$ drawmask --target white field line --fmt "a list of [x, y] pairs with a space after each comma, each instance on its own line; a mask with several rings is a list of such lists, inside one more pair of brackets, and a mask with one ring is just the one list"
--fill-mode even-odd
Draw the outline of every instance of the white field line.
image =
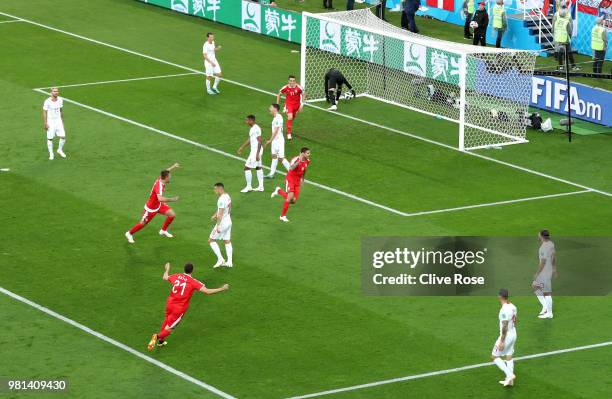
[[10, 23], [21, 22], [26, 22], [20, 19], [12, 19], [14, 20], [0, 21], [0, 24]]
[[193, 75], [198, 74], [195, 72], [188, 72], [186, 73], [161, 75], [142, 77], [113, 80], [91, 82], [74, 84], [60, 85], [56, 85], [54, 86], [37, 88], [36, 90], [48, 90], [52, 88], [64, 88], [77, 87], [98, 85], [119, 83], [136, 81], [149, 80], [169, 78], [185, 76]]
[[[374, 202], [350, 193], [310, 180], [305, 180], [306, 183], [314, 186], [354, 200], [404, 217], [411, 217], [436, 213], [440, 213], [456, 211], [467, 209], [507, 204], [558, 197], [589, 192], [591, 190], [586, 190], [545, 195], [534, 197], [529, 197], [503, 201], [471, 205], [460, 207], [435, 210], [410, 213], [405, 212]], [[63, 97], [64, 101], [101, 114], [133, 125], [185, 143], [190, 144], [226, 157], [245, 162], [246, 159], [224, 151], [177, 135], [103, 110], [98, 108]], [[40, 94], [48, 94], [42, 89], [32, 89]], [[287, 174], [279, 170], [277, 173], [285, 175]], [[267, 166], [263, 166], [264, 169], [271, 169]]]
[[58, 313], [34, 302], [29, 300], [0, 286], [0, 293], [12, 298], [22, 303], [32, 307], [48, 315], [75, 327], [103, 341], [131, 354], [156, 366], [185, 380], [201, 387], [225, 399], [236, 399], [235, 397], [216, 388], [206, 383], [188, 375], [170, 366], [140, 352], [128, 346], [90, 328]]
[[[348, 115], [335, 112], [310, 104], [305, 105], [326, 112], [332, 112], [337, 115], [342, 117], [399, 134], [446, 148], [493, 162], [529, 173], [577, 187], [585, 190], [589, 190], [603, 195], [612, 197], [612, 193], [600, 190], [567, 180], [524, 167], [476, 153], [467, 151], [461, 151], [457, 148], [447, 144], [413, 134]], [[148, 55], [94, 39], [63, 30], [6, 13], [0, 12], [1, 15], [21, 20], [30, 24], [54, 31], [87, 41], [141, 57], [195, 73], [203, 75], [202, 71], [189, 67]], [[266, 94], [276, 96], [277, 93], [270, 92], [259, 88], [225, 78], [222, 78], [223, 81], [255, 91]]]
[[554, 194], [530, 197], [516, 199], [510, 200], [487, 203], [466, 206], [436, 210], [410, 213], [404, 215], [409, 217], [416, 216], [450, 212], [476, 208], [485, 207], [508, 204], [545, 199], [586, 193], [593, 192], [590, 190], [580, 190], [582, 191], [577, 191]]
[[[430, 372], [374, 382], [370, 383], [335, 389], [325, 391], [292, 397], [287, 399], [303, 399], [319, 397], [339, 393], [358, 390], [368, 388], [400, 382], [419, 379], [463, 371], [495, 365], [493, 362], [486, 362], [449, 369]], [[595, 344], [582, 346], [529, 355], [517, 357], [513, 358], [516, 361], [545, 357], [584, 350], [603, 347], [612, 345], [612, 341]]]

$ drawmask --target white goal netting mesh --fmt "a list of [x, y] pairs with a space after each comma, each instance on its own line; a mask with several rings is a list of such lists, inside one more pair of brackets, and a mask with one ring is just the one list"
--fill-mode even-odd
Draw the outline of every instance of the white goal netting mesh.
[[411, 33], [380, 20], [368, 9], [319, 14], [303, 13], [302, 62], [301, 82], [305, 90], [306, 102], [325, 101], [324, 75], [331, 67], [340, 70], [351, 84], [359, 97], [367, 97], [458, 123], [459, 127], [453, 134], [458, 137], [458, 147], [463, 150], [526, 142], [524, 116], [528, 109], [532, 78], [536, 55], [530, 52], [474, 46], [435, 39]]

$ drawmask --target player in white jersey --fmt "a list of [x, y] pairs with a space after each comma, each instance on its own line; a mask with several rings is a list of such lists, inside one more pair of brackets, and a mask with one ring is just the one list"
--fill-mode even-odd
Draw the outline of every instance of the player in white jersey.
[[54, 87], [50, 91], [51, 96], [44, 101], [43, 108], [43, 120], [44, 126], [47, 136], [47, 143], [49, 154], [49, 160], [54, 160], [53, 144], [53, 140], [55, 137], [59, 137], [59, 142], [57, 152], [61, 157], [66, 158], [66, 154], [62, 151], [65, 143], [65, 133], [63, 121], [63, 114], [62, 110], [63, 104], [63, 99], [59, 95], [59, 89]]
[[[255, 115], [248, 115], [245, 120], [245, 123], [250, 127], [248, 139], [241, 145], [237, 151], [238, 154], [241, 154], [244, 148], [248, 145], [250, 145], [250, 152], [245, 164], [244, 169], [246, 185], [241, 191], [241, 193], [246, 193], [252, 191], [264, 191], [264, 176], [262, 166], [263, 145], [262, 140], [262, 135], [260, 127], [256, 124]], [[256, 169], [257, 178], [259, 184], [257, 188], [253, 189], [252, 186], [252, 169]]]
[[276, 170], [279, 160], [288, 171], [290, 167], [289, 161], [285, 159], [285, 140], [283, 132], [283, 118], [281, 113], [279, 104], [275, 103], [268, 108], [273, 118], [272, 123], [272, 133], [270, 139], [266, 142], [265, 146], [271, 145], [271, 157], [272, 159], [270, 168], [270, 172], [265, 178], [273, 178]]
[[[206, 78], [206, 82], [207, 94], [212, 95], [221, 93], [218, 89], [219, 81], [221, 77], [221, 68], [216, 57], [216, 51], [220, 50], [222, 46], [216, 46], [214, 39], [214, 34], [209, 32], [207, 35], [207, 39], [203, 46], [203, 54]], [[211, 88], [211, 81], [214, 75], [214, 82]]]
[[[219, 182], [214, 185], [214, 193], [218, 196], [217, 209], [210, 219], [216, 222], [210, 234], [208, 241], [214, 253], [217, 257], [217, 261], [213, 267], [216, 268], [221, 266], [228, 267], [233, 267], [233, 250], [231, 242], [231, 229], [232, 225], [231, 214], [232, 205], [230, 196], [224, 191], [224, 184]], [[223, 258], [220, 248], [216, 240], [224, 240], [227, 259]]]
[[552, 278], [557, 276], [555, 245], [550, 238], [550, 234], [548, 230], [543, 230], [539, 232], [540, 249], [539, 247], [539, 263], [538, 268], [534, 276], [533, 286], [534, 292], [542, 306], [542, 309], [537, 318], [546, 319], [553, 318], [553, 314], [552, 309], [553, 305], [552, 294]]
[[[516, 377], [514, 374], [514, 363], [513, 359], [514, 347], [517, 338], [516, 325], [517, 308], [509, 300], [509, 294], [507, 289], [501, 289], [498, 294], [498, 298], [502, 306], [499, 312], [499, 326], [500, 334], [494, 345], [492, 352], [492, 357], [494, 362], [505, 374], [505, 379], [498, 382], [505, 386], [513, 385]], [[502, 357], [506, 358], [505, 363]]]

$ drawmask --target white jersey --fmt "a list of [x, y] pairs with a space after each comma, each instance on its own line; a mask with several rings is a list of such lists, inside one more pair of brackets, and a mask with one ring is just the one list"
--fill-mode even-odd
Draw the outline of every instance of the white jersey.
[[203, 53], [206, 55], [207, 59], [215, 63], [217, 63], [216, 55], [215, 50], [216, 46], [214, 40], [211, 44], [207, 41], [206, 41], [203, 46]]
[[55, 101], [50, 97], [46, 99], [43, 106], [43, 110], [47, 112], [47, 123], [61, 123], [62, 119], [61, 118], [61, 110], [63, 106], [63, 100], [59, 95]]
[[261, 137], [261, 131], [260, 127], [256, 124], [254, 124], [250, 129], [249, 133], [250, 143], [250, 155], [254, 157], [256, 156], [258, 147], [259, 147], [259, 143], [258, 138]]
[[221, 220], [218, 220], [218, 224], [222, 224], [231, 223], [231, 198], [227, 193], [223, 193], [218, 199], [217, 204], [217, 212], [223, 209], [223, 215]]
[[507, 303], [502, 305], [499, 314], [499, 324], [500, 334], [501, 336], [504, 321], [508, 321], [508, 326], [507, 335], [515, 335], [516, 331], [515, 327], [517, 310], [516, 306], [511, 303]]
[[553, 273], [553, 260], [555, 253], [555, 247], [553, 241], [547, 240], [542, 243], [539, 249], [539, 260], [545, 262], [544, 266], [540, 274], [541, 278], [551, 278]]
[[278, 128], [278, 133], [274, 140], [276, 142], [284, 142], [283, 127], [283, 118], [281, 114], [279, 113], [273, 118], [272, 123], [272, 135], [274, 132], [274, 130]]

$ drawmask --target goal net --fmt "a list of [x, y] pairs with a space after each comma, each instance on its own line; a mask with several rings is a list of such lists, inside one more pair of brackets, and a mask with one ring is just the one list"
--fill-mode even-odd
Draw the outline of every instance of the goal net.
[[458, 124], [458, 149], [467, 150], [527, 142], [524, 118], [528, 110], [535, 59], [534, 53], [509, 49], [499, 49], [455, 43], [414, 34], [387, 23], [378, 18], [368, 9], [320, 14], [302, 13], [301, 81], [307, 102], [325, 101], [324, 75], [331, 67], [340, 70], [351, 84], [359, 97], [366, 97], [454, 122]]

